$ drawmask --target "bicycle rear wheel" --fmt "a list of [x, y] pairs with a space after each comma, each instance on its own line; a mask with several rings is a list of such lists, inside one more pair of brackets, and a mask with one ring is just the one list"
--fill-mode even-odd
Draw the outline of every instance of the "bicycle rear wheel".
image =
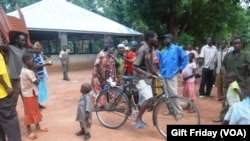
[[127, 112], [128, 114], [129, 108], [129, 102], [127, 97], [126, 96], [120, 89], [116, 88], [109, 88], [109, 89], [102, 91], [98, 96], [96, 100], [96, 106], [95, 104], [97, 118], [99, 121], [103, 126], [108, 128], [115, 129], [120, 127], [127, 121], [128, 117]]
[[[160, 101], [157, 104], [153, 112], [153, 121], [155, 126], [160, 134], [165, 138], [167, 138], [167, 127], [168, 123], [170, 125], [199, 125], [200, 123], [200, 114], [198, 109], [195, 104], [191, 101], [183, 97], [171, 97], [168, 99], [166, 101], [164, 97], [162, 97]], [[178, 111], [177, 109], [179, 108], [175, 108], [177, 106], [173, 103], [176, 103], [180, 106]]]

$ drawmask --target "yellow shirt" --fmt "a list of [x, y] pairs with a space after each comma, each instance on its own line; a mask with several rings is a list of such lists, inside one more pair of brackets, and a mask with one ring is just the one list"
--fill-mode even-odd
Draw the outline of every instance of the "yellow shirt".
[[[8, 87], [12, 87], [10, 81], [7, 70], [5, 62], [3, 57], [1, 53], [0, 54], [0, 74], [3, 78]], [[5, 89], [1, 83], [0, 85], [0, 99], [1, 99], [7, 96], [8, 94], [6, 90]]]

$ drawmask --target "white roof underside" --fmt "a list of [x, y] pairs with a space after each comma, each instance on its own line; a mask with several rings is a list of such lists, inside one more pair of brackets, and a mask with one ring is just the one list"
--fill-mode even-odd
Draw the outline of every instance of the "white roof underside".
[[[27, 7], [21, 8], [22, 13], [23, 13], [28, 30], [41, 31], [49, 31], [68, 32], [85, 33], [104, 34], [129, 35], [142, 35], [142, 33], [136, 31], [130, 28], [104, 17], [89, 11], [76, 5], [70, 3], [65, 0], [43, 0]], [[8, 15], [14, 16], [19, 18], [18, 11], [14, 11], [7, 14]]]

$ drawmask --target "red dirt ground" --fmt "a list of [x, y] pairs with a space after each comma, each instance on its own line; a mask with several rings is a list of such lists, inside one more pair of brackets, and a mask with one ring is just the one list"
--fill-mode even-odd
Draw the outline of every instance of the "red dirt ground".
[[[42, 104], [47, 107], [43, 111], [42, 109], [43, 119], [40, 123], [42, 127], [46, 127], [49, 131], [46, 133], [41, 132], [37, 133], [38, 139], [37, 137], [36, 141], [82, 141], [83, 137], [75, 136], [75, 132], [79, 130], [79, 123], [75, 121], [77, 102], [81, 94], [79, 92], [81, 83], [86, 82], [90, 83], [91, 73], [91, 69], [83, 69], [79, 70], [71, 70], [68, 74], [72, 81], [62, 81], [62, 73], [59, 71], [49, 71], [48, 90], [49, 95], [48, 102]], [[152, 122], [152, 112], [146, 112], [143, 117], [144, 121], [146, 121], [149, 125], [149, 127], [142, 129], [135, 129], [131, 124], [132, 121], [131, 118], [125, 123], [125, 125], [118, 129], [108, 129], [100, 125], [96, 117], [95, 113], [93, 113], [93, 121], [90, 141], [116, 141], [120, 140], [125, 141], [137, 141], [141, 140], [152, 141], [163, 141], [164, 139], [157, 131]], [[201, 117], [201, 124], [218, 124], [212, 122], [212, 119], [218, 116], [221, 108], [221, 103], [216, 100], [212, 98], [201, 99], [197, 98], [195, 101], [200, 111]], [[25, 125], [24, 127], [23, 122], [23, 106], [21, 98], [19, 98], [17, 109], [19, 116], [20, 125], [22, 137], [22, 141], [28, 141]], [[182, 94], [182, 88], [183, 87], [179, 86], [179, 93]], [[216, 95], [216, 87], [214, 87], [212, 93]], [[198, 90], [198, 83], [196, 87]]]

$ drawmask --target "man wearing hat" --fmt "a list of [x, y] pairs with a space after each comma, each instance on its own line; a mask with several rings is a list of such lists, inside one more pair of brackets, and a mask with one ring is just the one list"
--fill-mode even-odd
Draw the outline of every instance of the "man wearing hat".
[[[166, 34], [164, 37], [164, 43], [165, 47], [159, 55], [159, 63], [160, 75], [164, 78], [168, 88], [167, 91], [170, 94], [178, 95], [178, 94], [177, 87], [178, 89], [177, 80], [177, 74], [182, 71], [188, 63], [189, 59], [188, 56], [184, 50], [180, 47], [174, 43], [174, 36], [171, 34]], [[175, 109], [178, 114], [179, 112], [179, 117], [177, 118], [179, 118], [183, 117], [181, 116], [182, 110], [179, 104], [176, 101], [176, 107]]]

